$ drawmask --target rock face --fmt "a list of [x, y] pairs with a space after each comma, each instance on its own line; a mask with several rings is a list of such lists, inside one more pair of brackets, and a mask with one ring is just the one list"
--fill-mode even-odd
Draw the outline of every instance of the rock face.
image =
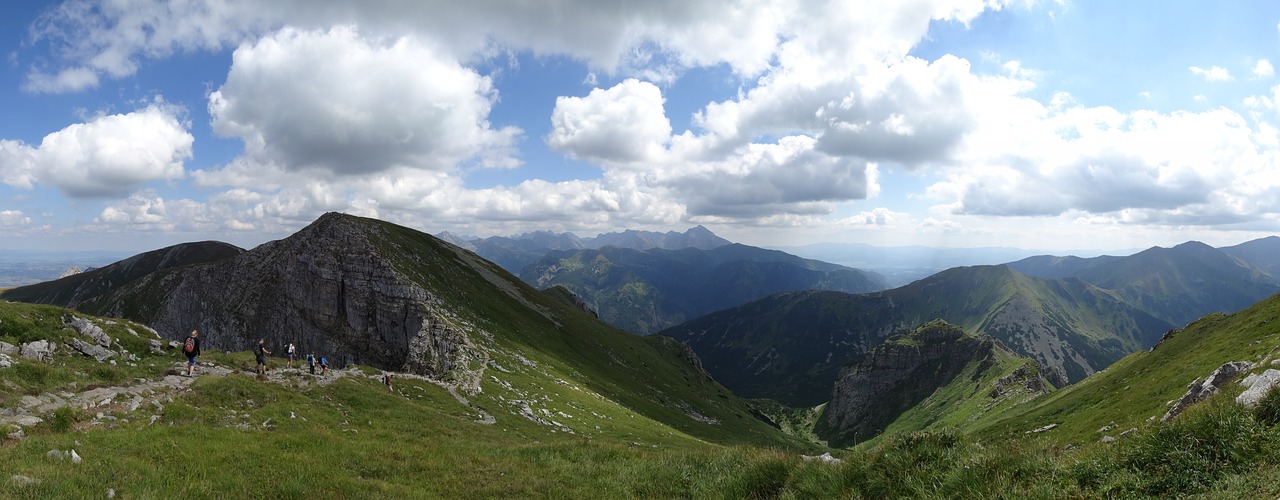
[[[987, 336], [973, 337], [958, 327], [936, 319], [909, 334], [895, 336], [871, 350], [859, 361], [842, 368], [818, 433], [833, 445], [846, 445], [866, 440], [879, 434], [900, 415], [920, 403], [961, 374], [971, 363], [976, 363], [975, 379], [998, 364], [997, 354], [1012, 358], [1016, 355], [996, 339]], [[1016, 393], [1039, 394], [1044, 393], [1046, 382], [1033, 370], [1019, 369], [995, 381], [986, 396], [995, 399]]]
[[336, 367], [351, 362], [439, 377], [484, 355], [472, 349], [470, 338], [442, 307], [436, 297], [398, 270], [390, 258], [415, 258], [403, 251], [385, 252], [381, 226], [360, 218], [330, 213], [287, 239], [271, 242], [220, 261], [149, 274], [101, 301], [109, 307], [101, 314], [128, 317], [148, 324], [166, 338], [183, 338], [193, 329], [200, 330], [205, 347], [229, 350], [248, 350], [263, 337], [273, 351], [292, 341], [301, 353], [327, 357]]

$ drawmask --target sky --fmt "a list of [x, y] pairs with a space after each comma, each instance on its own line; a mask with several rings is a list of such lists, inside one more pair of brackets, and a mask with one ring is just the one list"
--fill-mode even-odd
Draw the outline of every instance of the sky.
[[1197, 240], [1221, 247], [1280, 233], [1280, 82], [1280, 4], [1273, 2], [953, 0], [718, 0], [344, 1], [334, 0], [73, 0], [8, 2], [0, 24], [0, 250], [149, 250], [186, 241], [220, 240], [247, 248], [292, 234], [327, 211], [374, 217], [430, 232], [493, 237], [545, 230], [588, 236], [627, 229], [679, 232], [699, 224], [732, 241], [772, 248], [825, 242], [946, 247], [1017, 247], [1059, 252], [1145, 248]]

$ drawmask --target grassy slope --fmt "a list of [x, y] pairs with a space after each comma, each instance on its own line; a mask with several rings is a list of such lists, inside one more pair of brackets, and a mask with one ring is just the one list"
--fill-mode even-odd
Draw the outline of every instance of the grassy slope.
[[[54, 306], [12, 303], [0, 301], [0, 340], [16, 346], [36, 340], [46, 339], [58, 342], [59, 364], [55, 366], [26, 360], [15, 354], [9, 355], [17, 362], [0, 376], [0, 407], [11, 404], [21, 396], [70, 387], [85, 387], [96, 384], [112, 384], [138, 377], [149, 378], [161, 375], [167, 366], [139, 362], [132, 366], [123, 362], [112, 365], [99, 363], [88, 357], [70, 353], [64, 343], [77, 335], [72, 329], [63, 326], [63, 319], [74, 312]], [[112, 338], [131, 353], [145, 357], [149, 350], [146, 338], [152, 336], [144, 328], [123, 320], [99, 321], [99, 326]]]
[[[1167, 409], [1166, 402], [1179, 398], [1192, 380], [1204, 377], [1224, 363], [1232, 361], [1250, 361], [1256, 363], [1277, 358], [1273, 351], [1280, 347], [1280, 296], [1274, 296], [1249, 308], [1230, 315], [1211, 314], [1179, 330], [1152, 350], [1135, 353], [1088, 379], [1044, 398], [1030, 409], [986, 428], [979, 434], [988, 437], [1017, 436], [1028, 430], [1055, 423], [1060, 427], [1043, 434], [1044, 438], [1060, 444], [1097, 442], [1102, 436], [1097, 430], [1113, 422], [1117, 425], [1112, 435], [1131, 428], [1147, 426], [1149, 417], [1161, 417]], [[1264, 367], [1258, 366], [1253, 371], [1261, 371]]]
[[[556, 420], [583, 434], [592, 434], [596, 425], [609, 428], [610, 421], [643, 417], [667, 424], [673, 429], [702, 439], [723, 443], [750, 443], [773, 446], [795, 446], [801, 444], [751, 415], [749, 406], [718, 384], [704, 377], [682, 356], [682, 346], [666, 337], [637, 337], [606, 325], [568, 303], [533, 289], [498, 267], [467, 252], [462, 253], [429, 235], [388, 223], [371, 221], [381, 230], [380, 250], [405, 275], [436, 294], [446, 308], [459, 316], [459, 321], [482, 329], [492, 336], [474, 335], [472, 340], [486, 344], [494, 368], [487, 369], [482, 385], [483, 392], [472, 399], [496, 412], [514, 400], [528, 400], [530, 395], [549, 395], [550, 401], [535, 401], [552, 413], [575, 415], [575, 419]], [[605, 415], [608, 419], [587, 418], [592, 411]], [[696, 417], [717, 421], [706, 425]]]
[[[101, 496], [110, 488], [131, 497], [168, 497], [176, 494], [237, 497], [274, 496], [492, 497], [705, 496], [723, 490], [749, 494], [755, 487], [758, 462], [795, 464], [800, 446], [752, 418], [714, 413], [729, 422], [683, 432], [681, 420], [690, 420], [680, 409], [665, 413], [654, 406], [693, 396], [688, 390], [670, 386], [657, 395], [635, 385], [618, 387], [641, 395], [620, 404], [598, 394], [595, 385], [621, 384], [609, 366], [560, 367], [561, 360], [528, 349], [521, 351], [542, 369], [499, 373], [515, 390], [536, 388], [540, 404], [565, 427], [548, 427], [516, 415], [503, 401], [513, 393], [494, 382], [471, 401], [496, 416], [497, 424], [478, 423], [477, 414], [436, 384], [401, 378], [393, 395], [372, 378], [347, 378], [328, 386], [300, 387], [260, 382], [245, 374], [252, 363], [249, 353], [208, 352], [205, 359], [241, 370], [224, 378], [206, 377], [159, 411], [149, 405], [109, 426], [85, 427], [91, 416], [81, 410], [63, 411], [62, 421], [75, 421], [70, 430], [47, 422], [29, 430], [26, 438], [5, 443], [6, 453], [0, 454], [0, 471], [39, 479], [31, 488], [0, 480], [0, 496]], [[131, 324], [120, 321], [105, 328], [141, 357], [136, 368], [102, 366], [83, 356], [64, 352], [50, 365], [23, 360], [0, 372], [0, 384], [7, 389], [0, 404], [15, 404], [18, 396], [74, 387], [127, 384], [136, 378], [155, 378], [180, 358], [176, 353], [152, 355], [120, 333]], [[0, 338], [15, 344], [42, 338], [61, 341], [74, 334], [60, 325], [67, 310], [50, 306], [0, 302]], [[657, 383], [676, 385], [662, 376], [663, 364], [677, 362], [663, 349], [645, 348], [652, 340], [619, 335], [645, 344], [608, 344], [614, 348], [643, 353], [619, 353], [619, 358], [638, 365], [649, 364]], [[76, 450], [86, 461], [78, 466], [45, 458], [49, 449]], [[764, 447], [727, 448], [710, 441], [753, 442]], [[727, 408], [748, 411], [735, 397]], [[602, 377], [600, 384], [582, 380], [590, 374]], [[791, 452], [767, 450], [784, 444]], [[676, 420], [670, 426], [652, 417]], [[160, 419], [149, 425], [151, 413]], [[572, 357], [571, 352], [547, 350]]]

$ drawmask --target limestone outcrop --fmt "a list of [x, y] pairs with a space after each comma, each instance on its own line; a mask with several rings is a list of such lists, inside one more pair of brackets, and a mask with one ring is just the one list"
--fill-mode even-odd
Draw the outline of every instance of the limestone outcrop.
[[[970, 336], [958, 327], [936, 319], [908, 334], [895, 336], [869, 351], [863, 358], [842, 368], [819, 430], [821, 435], [834, 445], [853, 444], [878, 435], [899, 416], [922, 402], [971, 367], [975, 379], [984, 376], [991, 369], [999, 367], [1002, 359], [1015, 359], [1017, 355], [999, 341], [989, 336]], [[1027, 364], [991, 382], [989, 388], [979, 393], [993, 400], [1012, 397], [1033, 397], [1051, 390], [1033, 361], [1026, 360]]]
[[1245, 361], [1225, 363], [1203, 379], [1193, 380], [1188, 386], [1187, 392], [1177, 400], [1171, 403], [1170, 409], [1159, 419], [1163, 422], [1174, 418], [1180, 414], [1188, 407], [1195, 403], [1202, 401], [1214, 394], [1236, 377], [1252, 368], [1252, 363]]

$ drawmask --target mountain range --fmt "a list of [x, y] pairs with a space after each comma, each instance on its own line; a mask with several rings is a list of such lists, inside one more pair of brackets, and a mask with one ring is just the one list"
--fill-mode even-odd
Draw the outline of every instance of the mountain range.
[[[273, 491], [353, 497], [374, 490], [390, 496], [890, 497], [973, 496], [1273, 497], [1280, 488], [1280, 445], [1275, 418], [1237, 402], [1238, 380], [1254, 386], [1280, 375], [1280, 294], [1233, 313], [1214, 312], [1152, 338], [1088, 337], [1089, 331], [1141, 331], [1135, 316], [1162, 323], [1117, 293], [1072, 276], [1044, 280], [1000, 266], [961, 267], [901, 288], [870, 294], [796, 292], [774, 295], [743, 307], [791, 301], [788, 320], [833, 317], [831, 325], [876, 332], [863, 354], [833, 371], [826, 404], [794, 411], [741, 399], [716, 381], [707, 359], [665, 335], [630, 335], [591, 316], [582, 301], [561, 285], [540, 291], [469, 252], [413, 229], [331, 213], [291, 237], [246, 250], [206, 242], [170, 247], [40, 286], [41, 296], [112, 316], [98, 318], [54, 307], [0, 301], [0, 386], [0, 418], [8, 427], [0, 462], [12, 476], [0, 485], [0, 497], [139, 495], [186, 485], [205, 494], [236, 496], [247, 478]], [[323, 377], [274, 365], [269, 377], [254, 379], [246, 346], [263, 335], [272, 346], [291, 341], [349, 366]], [[1043, 362], [1112, 353], [1128, 341], [1153, 343], [1059, 390], [1061, 372]], [[192, 477], [180, 468], [151, 468], [154, 458], [236, 460], [245, 477]], [[208, 352], [196, 380], [172, 374], [184, 368], [173, 343], [193, 324], [205, 332]], [[876, 304], [896, 320], [877, 327], [860, 311]], [[1191, 245], [1173, 253], [1215, 261], [1215, 254]], [[968, 326], [923, 318], [958, 312]], [[385, 371], [398, 372], [396, 386], [375, 381]], [[781, 361], [784, 353], [763, 351], [757, 361]], [[1064, 334], [1049, 350], [1036, 344]], [[7, 300], [34, 289], [5, 292]], [[1018, 350], [1047, 354], [1031, 360]]]
[[208, 350], [246, 351], [262, 337], [271, 347], [293, 342], [300, 351], [327, 357], [335, 369], [354, 364], [436, 380], [476, 411], [530, 421], [537, 427], [589, 436], [661, 426], [663, 431], [726, 444], [751, 442], [806, 447], [753, 415], [753, 410], [702, 371], [692, 351], [668, 338], [635, 336], [606, 325], [574, 303], [562, 288], [542, 293], [471, 252], [415, 230], [375, 220], [330, 213], [289, 237], [242, 251], [233, 247], [200, 243], [170, 247], [64, 279], [3, 292], [3, 299], [41, 301], [103, 316], [127, 318], [152, 327], [167, 339], [177, 340], [196, 328]]
[[1126, 257], [1105, 256], [1090, 258], [1035, 256], [1005, 265], [953, 268], [898, 288], [861, 295], [805, 292], [776, 295], [682, 323], [662, 332], [689, 344], [703, 360], [707, 370], [727, 386], [748, 397], [765, 397], [800, 406], [812, 406], [828, 399], [839, 367], [860, 359], [863, 354], [892, 335], [903, 333], [938, 317], [975, 334], [987, 334], [1002, 341], [1013, 350], [1042, 364], [1047, 378], [1059, 386], [1078, 381], [1133, 352], [1150, 347], [1166, 332], [1208, 313], [1236, 311], [1280, 291], [1280, 281], [1260, 269], [1273, 264], [1280, 251], [1280, 238], [1266, 238], [1221, 250], [1193, 241], [1170, 248], [1155, 247]]
[[1280, 238], [1270, 237], [1223, 249], [1216, 249], [1200, 242], [1188, 242], [1170, 248], [1154, 247], [1126, 257], [1103, 256], [1087, 259], [1038, 256], [1007, 264], [1012, 268], [1029, 275], [1053, 278], [1072, 277], [1113, 292], [1127, 302], [1161, 319], [1180, 326], [1211, 312], [1233, 312], [1280, 291], [1280, 276], [1273, 276], [1280, 251]]
[[1016, 352], [1041, 362], [1055, 386], [1077, 381], [1132, 352], [1152, 345], [1171, 325], [1132, 306], [1101, 289], [1073, 279], [1055, 280], [1029, 277], [1003, 266], [977, 266], [951, 269], [900, 288], [867, 294], [810, 291], [779, 294], [704, 316], [660, 332], [687, 343], [701, 357], [707, 370], [726, 386], [744, 396], [770, 398], [797, 406], [811, 406], [829, 399], [838, 370], [893, 335], [908, 332], [934, 319], [942, 319], [974, 334], [985, 334], [1000, 340]]
[[478, 255], [497, 264], [513, 274], [519, 274], [530, 264], [540, 259], [550, 251], [567, 250], [598, 249], [609, 246], [637, 250], [661, 249], [666, 250], [678, 250], [688, 248], [708, 250], [732, 243], [719, 237], [703, 226], [696, 226], [681, 233], [670, 231], [664, 233], [633, 230], [600, 234], [595, 237], [581, 238], [572, 233], [557, 233], [549, 231], [537, 231], [514, 236], [499, 236], [484, 238], [459, 236], [446, 232], [437, 235], [440, 239], [474, 252]]
[[676, 250], [654, 248], [645, 250], [609, 246], [599, 249], [552, 252], [526, 267], [520, 278], [540, 289], [561, 285], [580, 297], [599, 314], [601, 319], [617, 327], [639, 334], [648, 334], [703, 315], [775, 293], [799, 290], [832, 290], [857, 293], [884, 289], [884, 281], [880, 276], [852, 268], [796, 257], [786, 253], [738, 244], [728, 244], [707, 250], [689, 247]]

